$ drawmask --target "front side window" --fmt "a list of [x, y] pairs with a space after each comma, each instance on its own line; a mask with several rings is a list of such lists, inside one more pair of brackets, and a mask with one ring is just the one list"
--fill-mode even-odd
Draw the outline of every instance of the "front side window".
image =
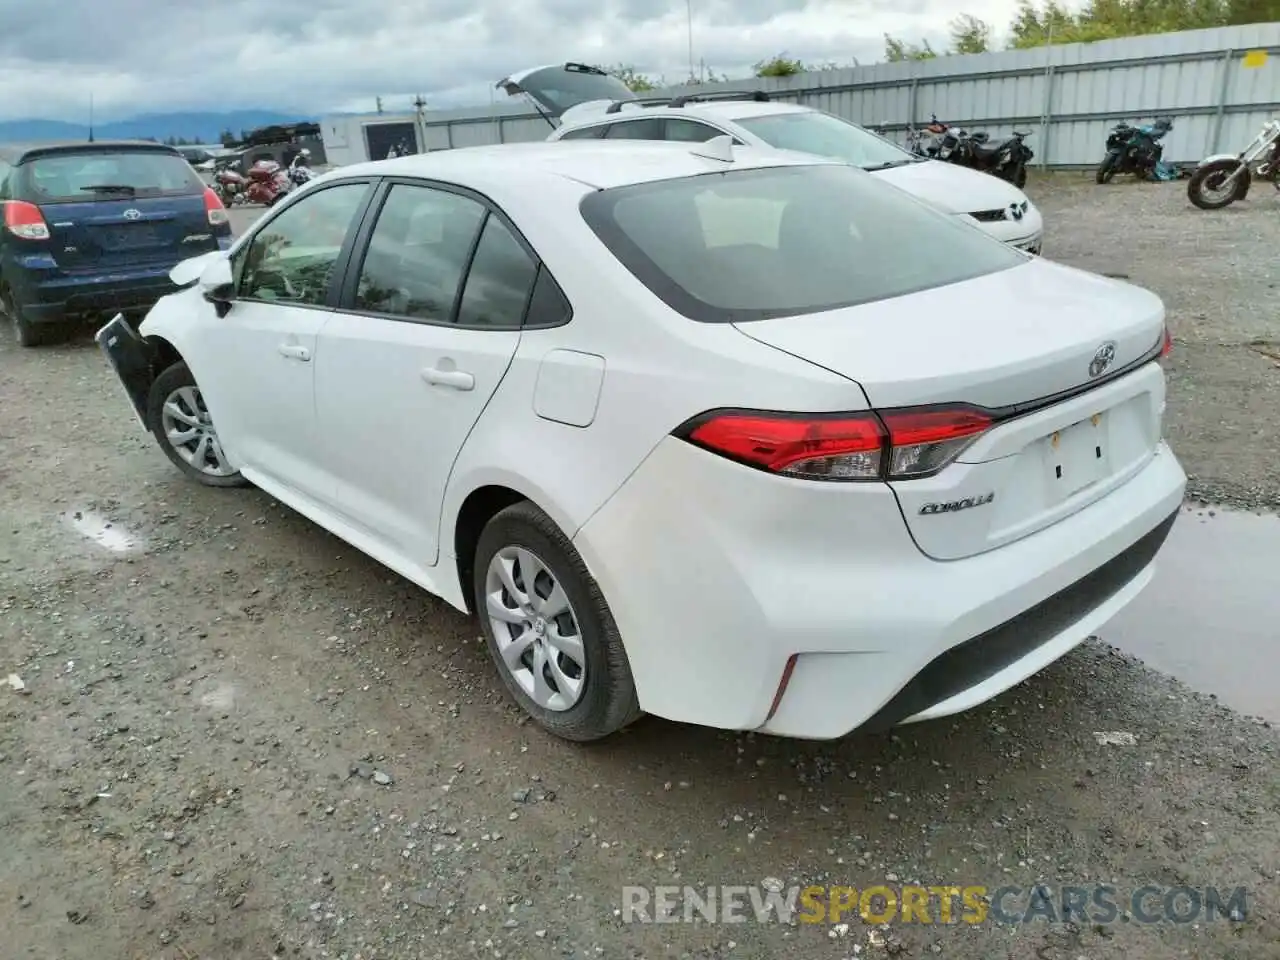
[[451, 322], [458, 291], [487, 211], [484, 205], [471, 197], [426, 186], [395, 184], [390, 189], [371, 235], [360, 271], [354, 309], [428, 323]]
[[364, 183], [350, 183], [324, 188], [299, 199], [264, 226], [237, 256], [237, 297], [302, 306], [324, 306], [328, 298], [333, 272], [356, 214], [363, 204], [370, 187]]
[[915, 162], [918, 158], [893, 143], [841, 118], [823, 112], [809, 111], [780, 113], [737, 119], [737, 123], [772, 147], [841, 160], [864, 169], [883, 169]]
[[737, 322], [818, 312], [892, 298], [1026, 264], [1027, 258], [996, 240], [849, 165], [823, 164], [749, 169], [646, 183], [590, 193], [580, 204], [583, 217], [602, 242], [640, 280], [674, 309], [693, 319], [711, 322]]
[[38, 204], [66, 202], [83, 202], [101, 199], [123, 199], [201, 194], [206, 185], [179, 154], [155, 150], [79, 150], [40, 155], [22, 164], [22, 198]]
[[673, 141], [686, 142], [705, 142], [719, 136], [725, 136], [724, 132], [707, 124], [680, 118], [675, 118], [666, 120], [666, 139]]

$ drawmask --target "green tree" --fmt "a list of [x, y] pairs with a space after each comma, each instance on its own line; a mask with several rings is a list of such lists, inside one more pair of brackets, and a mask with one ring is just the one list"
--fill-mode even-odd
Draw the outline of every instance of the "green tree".
[[787, 77], [806, 72], [809, 68], [800, 60], [788, 57], [784, 51], [767, 60], [762, 60], [754, 65], [753, 69], [755, 77]]
[[954, 54], [977, 54], [987, 52], [990, 47], [992, 27], [984, 21], [967, 13], [962, 13], [950, 22], [951, 47], [949, 53]]
[[1019, 0], [1018, 10], [1010, 27], [1010, 48], [1028, 48], [1053, 43], [1089, 42], [1133, 36], [1280, 20], [1280, 0], [1093, 0], [1077, 13], [1071, 12], [1056, 0]]
[[228, 147], [232, 144], [236, 142], [236, 137], [233, 131], [229, 129], [224, 129], [219, 136], [219, 141], [224, 147]]
[[633, 92], [642, 93], [658, 89], [660, 84], [653, 78], [636, 70], [632, 65], [618, 65], [613, 67], [601, 68], [622, 82]]
[[885, 33], [885, 59], [889, 62], [899, 62], [932, 59], [938, 56], [926, 39], [918, 45], [906, 43]]

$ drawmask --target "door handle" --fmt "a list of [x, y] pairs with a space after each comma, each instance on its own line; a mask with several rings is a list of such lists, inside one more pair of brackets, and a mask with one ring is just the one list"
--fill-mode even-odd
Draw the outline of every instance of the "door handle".
[[469, 391], [475, 388], [475, 380], [473, 375], [464, 371], [452, 370], [446, 370], [438, 368], [427, 368], [422, 370], [422, 377], [428, 384], [449, 387], [463, 391]]
[[311, 359], [310, 351], [305, 347], [299, 345], [287, 344], [280, 344], [278, 348], [280, 355], [286, 358], [307, 362]]

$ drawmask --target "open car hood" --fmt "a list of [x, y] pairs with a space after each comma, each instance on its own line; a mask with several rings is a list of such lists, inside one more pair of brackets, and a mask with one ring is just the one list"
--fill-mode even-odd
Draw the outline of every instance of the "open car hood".
[[636, 95], [620, 80], [598, 67], [580, 63], [569, 62], [530, 68], [514, 73], [495, 84], [510, 96], [524, 94], [531, 98], [545, 115], [558, 119], [571, 108], [590, 102], [610, 102], [636, 99]]

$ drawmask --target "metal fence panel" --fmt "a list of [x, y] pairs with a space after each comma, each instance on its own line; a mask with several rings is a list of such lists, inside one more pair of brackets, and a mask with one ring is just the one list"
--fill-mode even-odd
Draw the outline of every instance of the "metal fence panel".
[[[812, 106], [869, 126], [884, 125], [890, 136], [903, 141], [908, 128], [928, 123], [930, 116], [973, 130], [985, 129], [994, 137], [1028, 129], [1037, 164], [1052, 166], [1091, 166], [1099, 160], [1108, 128], [1121, 119], [1148, 121], [1161, 114], [1173, 117], [1174, 129], [1165, 140], [1165, 157], [1174, 162], [1193, 162], [1215, 152], [1240, 150], [1267, 116], [1280, 113], [1280, 22], [1047, 47], [816, 72], [785, 78], [748, 79], [717, 85], [718, 89], [763, 89], [779, 100]], [[496, 107], [426, 113], [420, 138], [428, 149], [545, 139], [550, 128], [534, 110], [509, 101]], [[700, 88], [681, 85], [659, 94], [694, 93]], [[332, 118], [324, 122], [326, 131], [343, 119], [355, 125], [363, 118]], [[364, 140], [357, 132], [348, 138], [353, 147]]]

